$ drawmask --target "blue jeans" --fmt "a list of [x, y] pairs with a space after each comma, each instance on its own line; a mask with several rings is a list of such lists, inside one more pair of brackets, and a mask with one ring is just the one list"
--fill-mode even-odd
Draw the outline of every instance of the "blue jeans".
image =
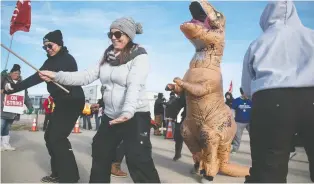
[[[83, 129], [86, 129], [91, 130], [92, 129], [91, 120], [91, 116], [83, 116]], [[88, 129], [86, 125], [86, 124], [86, 120], [88, 124]]]
[[14, 120], [15, 119], [1, 119], [1, 136], [7, 136], [9, 135], [9, 131], [12, 124]]
[[101, 116], [98, 117], [98, 113], [96, 113], [94, 117], [95, 117], [96, 129], [97, 131], [98, 129], [100, 124], [101, 118]]

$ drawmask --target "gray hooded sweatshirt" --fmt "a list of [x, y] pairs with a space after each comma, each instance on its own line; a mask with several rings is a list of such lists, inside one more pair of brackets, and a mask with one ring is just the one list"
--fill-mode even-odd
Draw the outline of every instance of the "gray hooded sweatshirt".
[[105, 107], [104, 112], [108, 117], [114, 119], [120, 116], [125, 116], [131, 118], [133, 117], [135, 112], [149, 112], [150, 110], [148, 100], [146, 93], [146, 81], [150, 68], [147, 54], [141, 54], [136, 57], [125, 64], [117, 66], [112, 66], [106, 62], [102, 65], [98, 64], [94, 67], [84, 71], [78, 72], [59, 72], [56, 74], [55, 81], [61, 84], [68, 85], [81, 85], [79, 86], [87, 85], [99, 79], [104, 88], [104, 92], [103, 97]]
[[278, 2], [270, 2], [266, 7], [260, 18], [260, 25], [264, 33], [249, 46], [244, 58], [242, 76], [242, 88], [245, 94], [251, 98], [255, 92], [266, 89], [279, 88], [286, 88], [291, 87], [295, 88], [302, 87], [314, 87], [314, 79], [313, 75], [314, 71], [314, 31], [303, 26], [298, 16], [296, 8], [293, 2], [289, 1], [280, 1]]

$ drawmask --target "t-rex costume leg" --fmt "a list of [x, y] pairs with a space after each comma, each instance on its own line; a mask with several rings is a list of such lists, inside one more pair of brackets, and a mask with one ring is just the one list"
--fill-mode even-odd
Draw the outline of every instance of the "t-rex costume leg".
[[236, 124], [233, 118], [229, 107], [225, 105], [222, 86], [222, 78], [220, 66], [224, 49], [225, 19], [224, 15], [215, 10], [207, 1], [201, 1], [197, 2], [192, 2], [190, 6], [190, 10], [193, 17], [192, 21], [182, 24], [180, 28], [185, 35], [193, 44], [196, 48], [196, 52], [183, 79], [177, 78], [173, 79], [175, 84], [168, 84], [166, 88], [180, 94], [184, 89], [186, 96], [187, 109], [187, 114], [181, 130], [182, 135], [186, 144], [192, 153], [194, 161], [199, 164], [199, 170], [205, 170], [204, 176], [213, 178], [219, 171], [227, 175], [237, 177], [249, 175], [249, 168], [242, 166], [229, 163], [231, 144], [237, 129]]

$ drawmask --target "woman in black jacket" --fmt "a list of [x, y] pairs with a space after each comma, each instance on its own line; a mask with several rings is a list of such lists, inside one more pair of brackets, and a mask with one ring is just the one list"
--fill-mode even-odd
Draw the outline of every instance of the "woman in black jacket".
[[[46, 146], [51, 157], [51, 166], [52, 174], [49, 176], [42, 177], [42, 182], [54, 182], [67, 183], [69, 182], [74, 183], [79, 181], [79, 175], [75, 157], [72, 150], [71, 144], [67, 138], [70, 134], [78, 118], [84, 107], [85, 99], [84, 92], [80, 86], [62, 86], [71, 92], [67, 93], [51, 82], [47, 82], [47, 89], [50, 94], [55, 100], [55, 110], [51, 118], [51, 120], [45, 132], [45, 136]], [[77, 64], [73, 56], [69, 54], [67, 48], [63, 46], [63, 40], [61, 30], [57, 30], [47, 34], [43, 39], [43, 48], [47, 53], [48, 58], [44, 63], [40, 70], [48, 70], [57, 72], [60, 71], [77, 71]], [[37, 72], [20, 83], [11, 85], [6, 87], [7, 93], [14, 93], [28, 88], [43, 82]]]

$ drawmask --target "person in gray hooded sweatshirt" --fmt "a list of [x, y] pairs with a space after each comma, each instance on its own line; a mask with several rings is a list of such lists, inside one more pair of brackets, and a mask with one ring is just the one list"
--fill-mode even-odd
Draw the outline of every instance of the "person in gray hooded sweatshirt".
[[93, 139], [92, 148], [92, 156], [93, 158], [90, 179], [91, 183], [110, 183], [111, 165], [115, 154], [115, 150], [120, 142], [123, 141], [125, 152], [126, 161], [131, 177], [135, 183], [143, 182], [146, 183], [160, 183], [160, 179], [152, 158], [152, 146], [150, 140], [150, 113], [149, 102], [145, 91], [146, 80], [149, 72], [149, 68], [148, 56], [144, 48], [134, 43], [133, 40], [136, 34], [142, 34], [142, 27], [131, 18], [124, 17], [116, 20], [111, 24], [108, 36], [112, 43], [104, 53], [103, 57], [99, 64], [92, 68], [81, 72], [60, 72], [56, 73], [49, 71], [41, 71], [40, 75], [44, 81], [49, 81], [54, 80], [60, 84], [73, 85], [88, 85], [99, 78], [105, 88], [103, 98], [105, 107], [104, 112], [100, 126]]
[[314, 31], [302, 25], [297, 13], [296, 7], [292, 1], [280, 1], [278, 2], [270, 2], [266, 7], [260, 19], [260, 25], [263, 31], [262, 35], [250, 45], [244, 58], [242, 76], [242, 86], [244, 93], [251, 96], [253, 105], [252, 108], [250, 134], [250, 140], [252, 164], [250, 171], [250, 176], [246, 176], [246, 183], [283, 183], [287, 182], [289, 155], [293, 137], [297, 132], [302, 138], [309, 162], [310, 170], [310, 178], [314, 183], [314, 146], [313, 142], [314, 138], [314, 80], [313, 76], [314, 60]]

